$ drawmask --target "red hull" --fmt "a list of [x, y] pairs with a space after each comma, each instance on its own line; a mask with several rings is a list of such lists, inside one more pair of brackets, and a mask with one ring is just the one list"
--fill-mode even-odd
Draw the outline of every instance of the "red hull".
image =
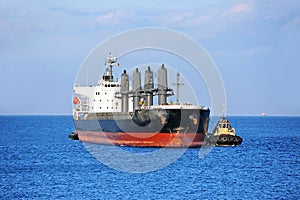
[[204, 134], [186, 133], [154, 133], [156, 134], [150, 133], [126, 133], [120, 132], [116, 133], [102, 132], [98, 132], [78, 131], [79, 140], [84, 142], [104, 144], [115, 145], [131, 146], [144, 147], [200, 147], [202, 144], [205, 136]]

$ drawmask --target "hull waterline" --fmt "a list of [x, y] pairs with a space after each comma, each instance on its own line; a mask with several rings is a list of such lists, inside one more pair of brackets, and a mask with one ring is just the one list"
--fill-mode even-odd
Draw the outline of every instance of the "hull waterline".
[[117, 132], [119, 133], [101, 132], [78, 131], [79, 140], [83, 142], [102, 144], [109, 145], [125, 146], [144, 147], [200, 147], [202, 144], [205, 137], [205, 134], [185, 133], [129, 133]]

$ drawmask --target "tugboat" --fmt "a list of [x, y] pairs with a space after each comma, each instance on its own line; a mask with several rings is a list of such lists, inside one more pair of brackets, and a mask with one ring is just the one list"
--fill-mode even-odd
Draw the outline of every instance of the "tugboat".
[[213, 133], [211, 137], [210, 135], [209, 142], [211, 145], [220, 146], [236, 146], [241, 144], [242, 142], [242, 138], [236, 135], [235, 129], [232, 127], [228, 119], [224, 116], [219, 119], [219, 120], [213, 131]]
[[69, 139], [72, 140], [79, 140], [77, 132], [73, 132], [69, 135]]

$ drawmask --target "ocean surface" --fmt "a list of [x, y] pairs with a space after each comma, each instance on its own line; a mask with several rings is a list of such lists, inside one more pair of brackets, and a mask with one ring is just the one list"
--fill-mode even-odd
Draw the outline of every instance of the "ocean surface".
[[[149, 173], [131, 173], [115, 170], [103, 164], [93, 157], [81, 142], [69, 140], [68, 136], [74, 129], [71, 116], [0, 116], [0, 199], [300, 199], [300, 117], [228, 117], [239, 136], [243, 138], [242, 146], [232, 147], [214, 147], [204, 158], [199, 158], [199, 149], [189, 149], [176, 161], [164, 168]], [[140, 153], [138, 152], [148, 151], [142, 148], [122, 147], [124, 151]]]

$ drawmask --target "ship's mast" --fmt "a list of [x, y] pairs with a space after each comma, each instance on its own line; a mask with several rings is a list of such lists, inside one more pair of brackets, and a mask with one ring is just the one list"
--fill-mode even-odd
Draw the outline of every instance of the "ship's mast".
[[109, 52], [109, 55], [107, 59], [106, 58], [106, 63], [109, 64], [109, 68], [110, 66], [109, 71], [109, 81], [112, 82], [113, 82], [113, 77], [112, 70], [113, 64], [117, 62], [117, 58], [112, 56], [111, 52]]
[[223, 117], [226, 117], [226, 104], [224, 104], [226, 103], [222, 104], [223, 110], [222, 109], [223, 113]]
[[180, 83], [180, 74], [181, 73], [177, 72], [176, 83], [171, 83], [176, 86], [176, 103], [179, 103], [179, 92], [180, 86], [184, 85], [184, 83]]

